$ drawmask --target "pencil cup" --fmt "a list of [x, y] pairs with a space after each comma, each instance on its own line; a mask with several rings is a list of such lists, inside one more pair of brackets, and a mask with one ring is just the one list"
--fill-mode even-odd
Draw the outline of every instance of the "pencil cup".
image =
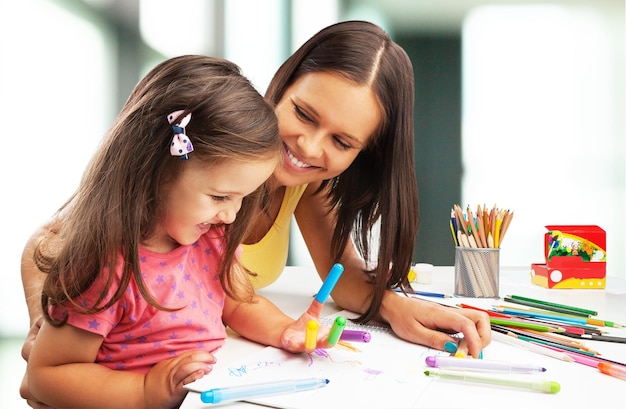
[[484, 298], [499, 298], [499, 248], [481, 248], [455, 247], [455, 278], [454, 295], [461, 297]]

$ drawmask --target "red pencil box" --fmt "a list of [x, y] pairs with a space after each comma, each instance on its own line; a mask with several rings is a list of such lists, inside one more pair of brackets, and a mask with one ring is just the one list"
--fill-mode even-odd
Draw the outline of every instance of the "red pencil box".
[[544, 237], [544, 243], [545, 263], [531, 264], [531, 280], [534, 284], [549, 288], [602, 289], [606, 286], [606, 232], [600, 227], [593, 225], [553, 225], [545, 227], [549, 230]]

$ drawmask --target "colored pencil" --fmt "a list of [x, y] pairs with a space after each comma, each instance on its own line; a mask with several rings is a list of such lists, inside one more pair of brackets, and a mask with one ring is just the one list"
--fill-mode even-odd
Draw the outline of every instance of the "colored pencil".
[[508, 327], [523, 328], [532, 329], [543, 332], [563, 332], [566, 330], [561, 327], [532, 323], [527, 321], [522, 321], [510, 319], [505, 319], [493, 317], [490, 317], [491, 324], [500, 325]]
[[515, 295], [511, 295], [507, 297], [514, 299], [520, 300], [542, 305], [555, 307], [575, 312], [582, 313], [589, 315], [596, 316], [599, 314], [595, 311], [578, 307], [555, 303], [547, 301], [534, 299], [526, 297]]

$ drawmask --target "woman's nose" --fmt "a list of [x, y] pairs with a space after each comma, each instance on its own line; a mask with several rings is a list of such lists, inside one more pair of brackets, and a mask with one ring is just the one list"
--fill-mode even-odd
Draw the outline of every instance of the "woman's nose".
[[317, 158], [321, 156], [323, 151], [322, 145], [323, 139], [323, 135], [321, 131], [316, 133], [302, 134], [297, 140], [297, 144], [300, 150], [301, 154], [308, 158]]

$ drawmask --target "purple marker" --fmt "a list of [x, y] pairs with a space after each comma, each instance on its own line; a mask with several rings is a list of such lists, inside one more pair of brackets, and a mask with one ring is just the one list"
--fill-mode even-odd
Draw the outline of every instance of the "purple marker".
[[501, 361], [494, 361], [482, 359], [462, 358], [443, 356], [428, 356], [425, 360], [426, 364], [430, 367], [458, 370], [468, 370], [505, 372], [520, 373], [545, 372], [545, 368], [536, 365], [525, 363], [520, 363]]
[[366, 331], [356, 330], [352, 330], [344, 329], [339, 339], [343, 341], [363, 342], [365, 343], [370, 342], [371, 338], [371, 334]]

